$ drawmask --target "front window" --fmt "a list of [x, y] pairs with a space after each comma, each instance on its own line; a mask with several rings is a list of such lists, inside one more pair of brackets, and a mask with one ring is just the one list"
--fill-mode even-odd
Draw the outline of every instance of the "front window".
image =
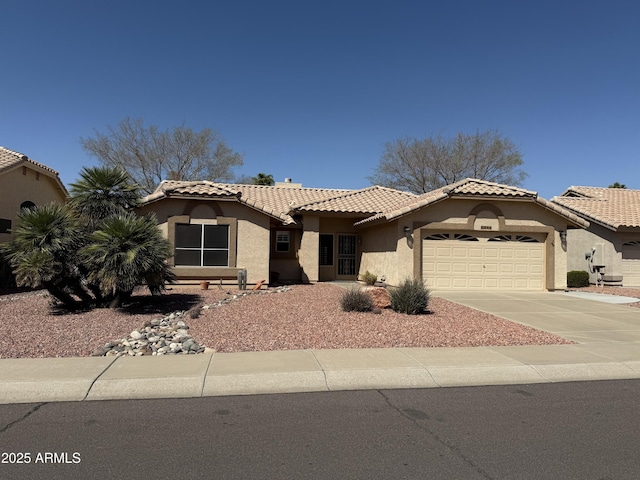
[[229, 266], [229, 225], [183, 224], [176, 224], [175, 235], [175, 266]]
[[289, 252], [290, 248], [290, 231], [276, 231], [276, 252]]
[[319, 262], [320, 266], [333, 266], [333, 261], [334, 256], [333, 251], [333, 245], [334, 239], [332, 234], [320, 234], [319, 239]]
[[0, 218], [0, 233], [7, 234], [12, 233], [10, 232], [11, 228], [11, 221], [10, 219], [6, 219]]

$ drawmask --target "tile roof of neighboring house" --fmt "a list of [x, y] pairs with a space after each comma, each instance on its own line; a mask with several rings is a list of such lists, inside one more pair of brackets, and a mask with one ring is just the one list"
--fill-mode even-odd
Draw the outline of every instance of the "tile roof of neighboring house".
[[415, 197], [396, 207], [377, 214], [356, 223], [355, 226], [362, 226], [379, 221], [389, 221], [412, 212], [427, 205], [431, 205], [448, 198], [455, 197], [475, 197], [528, 199], [566, 218], [575, 224], [586, 228], [589, 223], [573, 213], [538, 196], [536, 192], [531, 191], [520, 188], [482, 180], [468, 178]]
[[44, 170], [57, 176], [58, 172], [47, 166], [33, 160], [21, 153], [13, 151], [4, 147], [0, 146], [0, 173], [13, 168], [24, 162], [30, 163], [32, 165]]
[[551, 201], [583, 217], [596, 222], [612, 230], [617, 230], [622, 227], [640, 228], [640, 190], [614, 188], [573, 186], [567, 189], [561, 196], [553, 197]]

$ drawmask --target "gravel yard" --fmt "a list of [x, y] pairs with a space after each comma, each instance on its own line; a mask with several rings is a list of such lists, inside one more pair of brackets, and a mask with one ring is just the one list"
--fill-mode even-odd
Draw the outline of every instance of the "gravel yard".
[[[343, 312], [338, 301], [344, 290], [335, 285], [318, 283], [314, 285], [296, 285], [288, 292], [251, 295], [220, 307], [203, 310], [199, 318], [185, 318], [191, 334], [198, 343], [220, 352], [259, 351], [301, 349], [424, 347], [534, 345], [571, 343], [561, 338], [432, 296], [429, 306], [431, 313], [412, 317], [385, 309], [381, 314]], [[96, 348], [110, 341], [123, 338], [146, 321], [176, 310], [186, 310], [198, 305], [209, 305], [239, 292], [229, 291], [175, 288], [154, 299], [142, 292], [136, 305], [119, 310], [97, 309], [86, 312], [59, 314], [52, 309], [49, 297], [42, 292], [0, 296], [0, 317], [2, 321], [2, 333], [0, 337], [0, 358], [89, 356]], [[625, 295], [633, 295], [625, 288]]]

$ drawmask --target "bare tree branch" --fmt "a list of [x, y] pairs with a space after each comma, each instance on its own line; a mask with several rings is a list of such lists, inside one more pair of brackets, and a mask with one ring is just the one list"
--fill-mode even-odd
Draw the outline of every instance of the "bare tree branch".
[[374, 174], [368, 178], [372, 183], [418, 193], [424, 193], [466, 178], [474, 178], [517, 186], [521, 185], [527, 174], [519, 168], [523, 163], [521, 154], [513, 143], [494, 130], [484, 132], [477, 132], [471, 135], [459, 133], [454, 137], [448, 139], [440, 135], [423, 139], [402, 138], [386, 144], [379, 163]]
[[225, 182], [233, 179], [232, 168], [243, 164], [242, 155], [233, 151], [219, 134], [211, 129], [207, 129], [197, 132], [183, 125], [164, 131], [153, 125], [145, 127], [142, 119], [133, 119], [126, 117], [115, 127], [108, 126], [106, 135], [96, 131], [95, 137], [79, 139], [81, 144], [85, 150], [105, 165], [118, 166], [126, 170], [133, 179], [148, 193], [152, 192], [162, 180], [207, 180]]

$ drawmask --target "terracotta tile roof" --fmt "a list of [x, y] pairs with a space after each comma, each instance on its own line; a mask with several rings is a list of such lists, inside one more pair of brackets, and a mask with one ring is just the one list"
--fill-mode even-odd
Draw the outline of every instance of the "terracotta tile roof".
[[27, 162], [34, 166], [49, 172], [57, 176], [58, 172], [45, 165], [30, 159], [24, 154], [0, 146], [0, 172], [2, 172], [14, 168], [23, 162]]
[[470, 179], [468, 178], [444, 187], [444, 190], [456, 195], [484, 195], [521, 198], [526, 197], [536, 197], [538, 193], [520, 188], [477, 179]]
[[551, 201], [583, 217], [601, 224], [610, 229], [616, 230], [622, 227], [640, 228], [640, 190], [614, 188], [573, 186], [567, 189], [561, 196], [553, 197]]
[[336, 196], [327, 199], [315, 201], [302, 205], [295, 205], [295, 210], [299, 212], [328, 212], [343, 213], [361, 215], [372, 215], [390, 209], [398, 207], [409, 199], [415, 199], [416, 195], [406, 192], [380, 186], [374, 186], [358, 190], [352, 190]]
[[482, 180], [468, 178], [415, 197], [394, 208], [374, 215], [355, 224], [357, 226], [362, 226], [379, 221], [390, 221], [424, 207], [452, 197], [486, 197], [530, 199], [536, 203], [565, 217], [573, 223], [586, 228], [589, 223], [573, 213], [538, 196], [536, 192], [531, 191], [520, 188]]
[[236, 197], [239, 202], [247, 205], [282, 221], [286, 224], [295, 222], [291, 215], [297, 205], [306, 205], [343, 195], [350, 191], [337, 189], [304, 188], [295, 186], [268, 186], [214, 183], [207, 181], [186, 182], [174, 181], [163, 181], [153, 193], [143, 199], [143, 204], [150, 203], [166, 197], [194, 196], [211, 198], [218, 197]]
[[390, 221], [424, 207], [452, 197], [490, 197], [528, 199], [565, 217], [578, 226], [588, 227], [589, 223], [563, 207], [538, 197], [537, 193], [519, 188], [475, 179], [466, 179], [421, 195], [417, 195], [379, 186], [374, 186], [358, 190], [352, 190], [309, 188], [287, 185], [265, 186], [217, 183], [206, 181], [163, 181], [154, 192], [143, 199], [143, 205], [165, 198], [223, 198], [232, 199], [280, 220], [286, 224], [295, 223], [293, 215], [300, 212], [331, 213], [344, 214], [368, 218], [355, 222], [354, 226], [363, 226], [378, 221]]

